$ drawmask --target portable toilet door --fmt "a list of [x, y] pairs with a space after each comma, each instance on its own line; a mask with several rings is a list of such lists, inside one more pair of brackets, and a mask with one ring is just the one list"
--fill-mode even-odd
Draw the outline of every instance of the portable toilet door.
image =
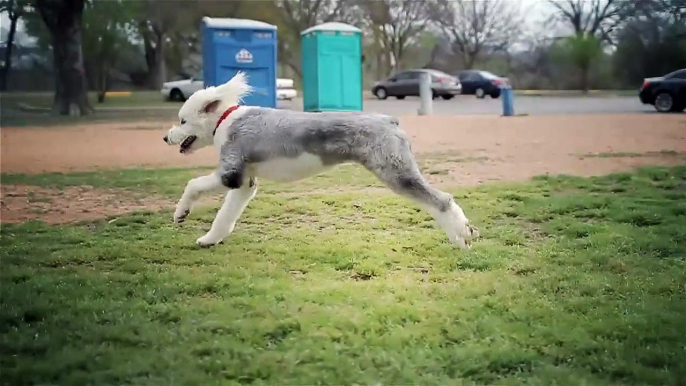
[[254, 90], [244, 98], [242, 104], [256, 106], [277, 108], [276, 86], [277, 72], [277, 27], [264, 22], [246, 19], [218, 18], [204, 17], [202, 26], [203, 72], [205, 86], [216, 86], [227, 82], [239, 71], [245, 72], [248, 77], [248, 83]]
[[301, 32], [302, 50], [303, 96], [304, 111], [362, 111], [362, 88], [363, 84], [362, 71], [362, 49], [361, 30], [351, 25], [337, 22], [331, 22], [318, 25]]

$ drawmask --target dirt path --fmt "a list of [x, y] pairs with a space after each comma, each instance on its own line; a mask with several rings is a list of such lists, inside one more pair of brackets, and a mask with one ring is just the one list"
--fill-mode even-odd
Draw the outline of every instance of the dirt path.
[[87, 186], [71, 187], [59, 189], [48, 189], [35, 186], [17, 185], [2, 185], [0, 200], [0, 221], [8, 223], [14, 223], [32, 220], [40, 220], [50, 224], [58, 224], [76, 221], [96, 220], [134, 211], [152, 211], [172, 207], [174, 203], [163, 198], [113, 189], [97, 189]]
[[[473, 158], [486, 157], [485, 162], [471, 163], [453, 173], [456, 182], [467, 183], [493, 179], [520, 179], [543, 173], [566, 173], [587, 175], [625, 169], [638, 164], [672, 162], [675, 157], [579, 157], [591, 153], [639, 153], [667, 151], [686, 152], [686, 115], [635, 114], [631, 115], [608, 115], [532, 116], [507, 118], [487, 116], [437, 116], [429, 117], [407, 116], [401, 118], [402, 127], [411, 135], [413, 150], [417, 153], [450, 152]], [[213, 149], [207, 148], [188, 156], [182, 156], [176, 147], [168, 147], [162, 139], [171, 122], [160, 123], [106, 124], [82, 126], [42, 128], [3, 128], [1, 141], [2, 173], [33, 173], [79, 171], [106, 168], [211, 166], [217, 161]]]
[[[425, 160], [426, 172], [431, 180], [438, 183], [468, 185], [497, 180], [508, 181], [523, 180], [539, 174], [570, 174], [587, 176], [622, 171], [641, 165], [670, 165], [686, 163], [686, 114], [527, 116], [523, 117], [463, 116], [401, 117], [401, 126], [412, 138], [413, 151]], [[166, 146], [162, 139], [171, 122], [124, 124], [104, 124], [64, 127], [2, 128], [0, 151], [2, 173], [28, 173], [83, 171], [106, 168], [214, 166], [217, 159], [213, 149], [207, 148], [186, 157], [178, 153], [178, 148]], [[40, 214], [42, 210], [39, 204], [19, 206], [10, 216], [6, 206], [21, 201], [30, 203], [29, 195], [50, 196], [49, 202], [59, 202], [55, 221], [60, 219], [59, 211], [70, 205], [77, 207], [68, 213], [82, 213], [78, 219], [115, 214], [119, 211], [96, 214], [82, 211], [92, 207], [85, 198], [80, 207], [71, 197], [87, 197], [84, 192], [62, 192], [56, 199], [53, 193], [32, 188], [4, 186], [3, 191], [3, 206], [2, 221], [21, 220], [37, 217], [26, 215], [29, 210]], [[139, 208], [154, 208], [155, 203], [128, 200], [114, 203], [112, 207], [127, 211]], [[38, 217], [50, 218], [52, 212], [48, 210], [47, 214]], [[116, 193], [98, 192], [99, 196]]]

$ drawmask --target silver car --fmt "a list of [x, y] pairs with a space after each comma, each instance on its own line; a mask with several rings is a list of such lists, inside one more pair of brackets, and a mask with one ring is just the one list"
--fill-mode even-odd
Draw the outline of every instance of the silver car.
[[415, 69], [399, 72], [392, 76], [376, 83], [372, 89], [372, 93], [379, 99], [385, 99], [389, 96], [394, 96], [398, 99], [403, 99], [407, 96], [419, 96], [419, 88], [421, 75], [427, 73], [431, 74], [432, 82], [431, 87], [434, 98], [439, 97], [448, 100], [461, 93], [461, 84], [458, 78], [440, 71], [431, 69]]

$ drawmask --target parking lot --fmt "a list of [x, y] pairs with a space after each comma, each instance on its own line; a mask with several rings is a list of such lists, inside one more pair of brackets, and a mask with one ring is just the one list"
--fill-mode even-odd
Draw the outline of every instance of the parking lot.
[[[522, 96], [516, 95], [514, 99], [515, 114], [538, 115], [561, 114], [616, 114], [620, 113], [655, 112], [653, 106], [641, 104], [637, 96], [588, 96], [584, 97], [562, 96]], [[437, 99], [433, 100], [433, 114], [438, 115], [502, 115], [502, 100], [488, 97], [484, 99], [478, 99], [472, 95], [463, 95], [450, 100]], [[420, 101], [418, 97], [408, 97], [403, 100], [389, 98], [385, 100], [369, 99], [364, 100], [364, 111], [383, 113], [396, 116], [416, 113], [419, 107]], [[278, 105], [282, 108], [302, 110], [302, 98], [291, 101], [280, 101]]]

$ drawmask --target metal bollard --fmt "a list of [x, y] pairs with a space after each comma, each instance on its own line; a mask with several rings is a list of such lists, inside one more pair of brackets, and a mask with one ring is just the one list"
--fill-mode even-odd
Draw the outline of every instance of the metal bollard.
[[503, 111], [503, 116], [514, 116], [513, 96], [513, 92], [511, 84], [507, 83], [502, 85], [501, 88], [502, 107]]
[[420, 79], [419, 91], [420, 95], [420, 107], [418, 111], [418, 115], [431, 115], [432, 111], [433, 93], [431, 87], [431, 74], [427, 73], [423, 73]]

